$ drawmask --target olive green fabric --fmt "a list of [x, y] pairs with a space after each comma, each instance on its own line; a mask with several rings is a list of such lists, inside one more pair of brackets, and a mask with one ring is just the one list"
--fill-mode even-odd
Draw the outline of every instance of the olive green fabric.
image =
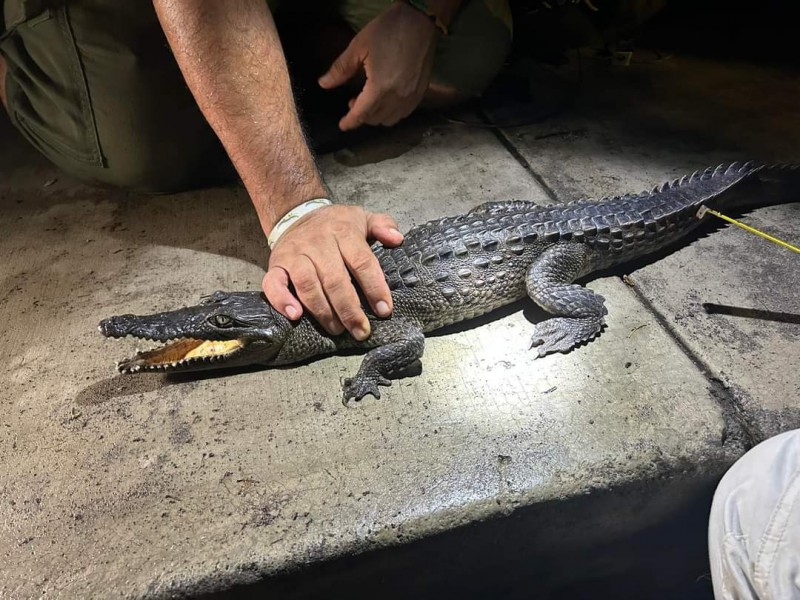
[[[433, 81], [454, 87], [466, 95], [478, 95], [486, 88], [500, 69], [511, 44], [511, 14], [507, 0], [466, 0], [450, 25], [448, 34], [439, 40], [434, 66]], [[394, 0], [340, 0], [341, 17], [356, 31], [360, 31], [366, 24], [391, 5]]]
[[203, 185], [228, 166], [217, 139], [201, 115], [182, 78], [162, 32], [151, 3], [80, 0], [55, 3], [35, 14], [29, 0], [4, 0], [5, 23], [11, 28], [0, 43], [0, 48], [7, 61], [6, 91], [11, 119], [24, 136], [57, 166], [83, 180], [145, 191], [170, 191]]
[[[2, 0], [4, 32], [0, 38], [0, 52], [7, 61], [6, 92], [11, 120], [20, 132], [51, 161], [74, 176], [88, 181], [142, 191], [167, 192], [202, 186], [230, 175], [232, 171], [219, 142], [201, 114], [185, 84], [150, 3], [103, 0]], [[434, 80], [451, 85], [466, 94], [478, 94], [498, 72], [510, 44], [511, 29], [507, 0], [466, 0], [450, 27], [450, 34], [440, 41], [435, 61]], [[341, 0], [339, 4], [340, 16], [357, 31], [386, 8], [392, 0]], [[273, 10], [279, 1], [267, 0]]]

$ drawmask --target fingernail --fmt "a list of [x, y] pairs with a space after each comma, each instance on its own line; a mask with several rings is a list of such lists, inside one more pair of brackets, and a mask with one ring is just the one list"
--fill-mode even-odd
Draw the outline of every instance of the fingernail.
[[390, 309], [388, 303], [384, 301], [379, 301], [376, 305], [376, 311], [379, 316], [386, 317], [390, 315]]
[[353, 337], [358, 341], [362, 341], [366, 340], [369, 336], [369, 332], [366, 328], [359, 326], [354, 329], [352, 333]]
[[298, 312], [296, 308], [292, 305], [288, 305], [284, 308], [286, 313], [290, 319], [294, 319], [297, 318]]

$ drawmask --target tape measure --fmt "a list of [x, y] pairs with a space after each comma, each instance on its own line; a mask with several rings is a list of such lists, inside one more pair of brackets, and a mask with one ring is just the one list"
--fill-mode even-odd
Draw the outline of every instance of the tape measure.
[[756, 229], [743, 223], [707, 207], [703, 205], [698, 210], [696, 214], [697, 218], [702, 219], [708, 213], [709, 213], [725, 221], [735, 225], [749, 232], [759, 236], [778, 245], [800, 254], [800, 248], [794, 245]]

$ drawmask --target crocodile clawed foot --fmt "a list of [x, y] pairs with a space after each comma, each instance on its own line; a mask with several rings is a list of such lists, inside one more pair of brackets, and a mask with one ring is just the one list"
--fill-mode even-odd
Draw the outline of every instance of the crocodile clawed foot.
[[378, 386], [391, 386], [391, 381], [383, 376], [379, 375], [372, 377], [365, 377], [345, 378], [343, 382], [343, 404], [347, 405], [350, 399], [354, 399], [359, 402], [365, 395], [372, 394], [375, 398], [380, 399], [381, 395]]
[[603, 325], [603, 319], [579, 319], [558, 317], [549, 319], [535, 325], [530, 348], [537, 347], [537, 358], [543, 357], [550, 353], [559, 352], [565, 353], [582, 343], [591, 339], [600, 331]]

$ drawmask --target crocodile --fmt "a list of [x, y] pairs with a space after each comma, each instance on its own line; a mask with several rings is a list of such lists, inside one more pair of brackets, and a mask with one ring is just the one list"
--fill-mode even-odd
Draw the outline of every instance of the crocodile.
[[641, 193], [548, 206], [518, 200], [487, 202], [465, 214], [431, 221], [410, 229], [400, 247], [386, 248], [377, 243], [372, 246], [392, 293], [394, 308], [391, 318], [379, 318], [366, 309], [371, 325], [370, 338], [360, 342], [346, 334], [332, 336], [309, 316], [290, 322], [268, 303], [261, 291], [215, 292], [194, 306], [145, 316], [125, 315], [103, 319], [98, 328], [104, 336], [118, 338], [129, 336], [165, 343], [159, 348], [143, 351], [116, 364], [121, 373], [194, 371], [251, 365], [276, 366], [301, 362], [316, 356], [353, 348], [368, 350], [356, 375], [343, 382], [343, 402], [370, 394], [380, 398], [379, 386], [390, 385], [390, 377], [416, 363], [423, 354], [425, 333], [490, 312], [527, 296], [553, 317], [533, 325], [532, 345], [538, 358], [554, 352], [566, 352], [593, 339], [603, 329], [607, 312], [602, 296], [575, 282], [590, 274], [654, 253], [682, 239], [701, 224], [700, 207], [743, 211], [760, 206], [797, 200], [800, 195], [800, 165], [768, 165], [746, 162], [705, 169]]

